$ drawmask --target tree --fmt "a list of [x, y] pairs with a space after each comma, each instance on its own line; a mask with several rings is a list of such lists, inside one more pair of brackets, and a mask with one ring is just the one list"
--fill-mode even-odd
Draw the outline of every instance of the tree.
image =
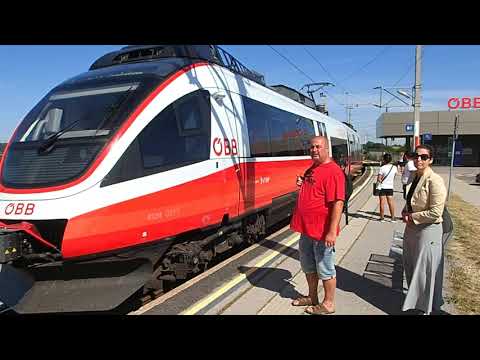
[[370, 141], [368, 141], [364, 146], [364, 150], [368, 152], [369, 151], [384, 151], [385, 149], [385, 145], [380, 143], [374, 143]]

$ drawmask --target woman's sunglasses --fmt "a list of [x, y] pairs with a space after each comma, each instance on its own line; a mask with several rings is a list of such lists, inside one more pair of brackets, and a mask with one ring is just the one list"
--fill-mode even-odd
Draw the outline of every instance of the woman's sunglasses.
[[430, 156], [426, 154], [415, 154], [414, 159], [418, 159], [419, 158], [423, 161], [425, 161], [431, 158], [430, 157]]

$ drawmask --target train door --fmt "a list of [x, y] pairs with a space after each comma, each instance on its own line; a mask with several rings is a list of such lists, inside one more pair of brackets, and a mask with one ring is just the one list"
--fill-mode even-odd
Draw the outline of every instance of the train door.
[[256, 191], [255, 180], [256, 174], [255, 167], [255, 163], [249, 160], [250, 152], [249, 138], [248, 134], [245, 114], [241, 96], [235, 93], [230, 93], [230, 101], [228, 110], [230, 120], [235, 126], [237, 137], [238, 157], [236, 158], [237, 162], [235, 164], [235, 179], [238, 184], [237, 202], [238, 206], [237, 213], [241, 214], [249, 210], [254, 209], [255, 205]]
[[212, 196], [221, 199], [224, 209], [224, 214], [228, 214], [230, 218], [238, 216], [238, 205], [239, 191], [241, 179], [239, 157], [242, 152], [243, 142], [239, 137], [237, 127], [235, 114], [238, 108], [232, 104], [231, 96], [227, 91], [217, 88], [209, 89], [212, 96], [211, 106], [212, 112], [211, 117], [212, 121], [211, 128], [212, 134], [211, 159], [213, 160], [212, 165], [218, 169], [218, 175], [215, 179], [215, 183], [210, 185], [213, 191]]

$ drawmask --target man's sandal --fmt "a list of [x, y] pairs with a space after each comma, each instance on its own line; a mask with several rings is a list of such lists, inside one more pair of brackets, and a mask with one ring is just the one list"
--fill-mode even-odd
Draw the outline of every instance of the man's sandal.
[[318, 304], [320, 305], [316, 305], [308, 306], [305, 310], [305, 312], [312, 315], [326, 315], [335, 313], [334, 309], [333, 311], [328, 310], [323, 304]]
[[310, 297], [300, 297], [292, 301], [291, 305], [294, 306], [306, 306], [313, 305], [312, 301], [311, 301]]

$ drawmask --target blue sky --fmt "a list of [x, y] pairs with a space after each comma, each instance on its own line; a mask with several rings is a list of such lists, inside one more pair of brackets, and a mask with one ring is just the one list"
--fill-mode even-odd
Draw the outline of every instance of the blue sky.
[[[263, 74], [268, 85], [284, 84], [297, 90], [309, 82], [332, 82], [336, 86], [326, 88], [328, 95], [321, 100], [326, 102], [331, 116], [342, 121], [346, 120], [345, 102], [355, 106], [351, 112], [351, 123], [358, 129], [362, 139], [375, 140], [375, 123], [382, 110], [371, 105], [379, 102], [379, 90], [372, 90], [377, 86], [395, 86], [411, 88], [414, 83], [414, 73], [415, 45], [274, 45], [273, 49], [267, 45], [221, 45], [246, 65]], [[0, 45], [0, 142], [8, 141], [16, 126], [32, 107], [52, 88], [61, 82], [88, 69], [95, 59], [110, 51], [120, 49], [120, 45], [91, 46], [87, 45], [12, 46]], [[450, 46], [428, 45], [423, 47], [422, 76], [422, 110], [446, 110], [449, 97], [480, 96], [478, 70], [480, 63], [480, 46]], [[388, 111], [411, 111], [409, 107], [393, 107]], [[277, 51], [297, 66], [305, 75], [280, 56]], [[390, 106], [403, 106], [401, 102], [393, 100]], [[392, 98], [384, 93], [382, 103]], [[320, 101], [317, 92], [315, 100]], [[347, 97], [345, 91], [351, 93]]]

